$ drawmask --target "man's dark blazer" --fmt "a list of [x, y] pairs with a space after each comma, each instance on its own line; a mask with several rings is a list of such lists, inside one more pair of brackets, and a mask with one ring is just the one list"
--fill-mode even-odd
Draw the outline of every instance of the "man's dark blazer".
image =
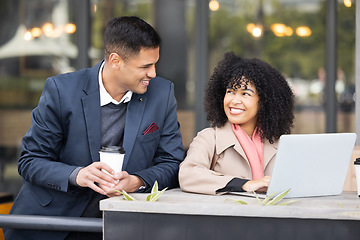
[[[101, 62], [91, 68], [47, 78], [38, 106], [32, 111], [32, 125], [24, 137], [22, 143], [22, 152], [18, 164], [18, 170], [24, 181], [23, 185], [14, 203], [11, 214], [22, 214], [60, 216], [80, 216], [87, 205], [93, 193], [92, 189], [69, 186], [69, 176], [76, 167], [89, 165], [93, 162], [99, 161], [99, 153], [101, 138], [100, 117], [100, 99], [98, 77]], [[149, 191], [154, 182], [158, 181], [159, 189], [179, 186], [177, 180], [179, 164], [184, 159], [184, 152], [176, 110], [177, 105], [174, 95], [174, 84], [157, 76], [150, 81], [147, 92], [140, 95], [134, 93], [127, 107], [124, 137], [124, 148], [126, 152], [123, 168], [126, 172], [139, 176], [146, 184], [148, 188], [143, 191]], [[7, 228], [5, 235], [7, 240], [18, 239], [64, 239], [67, 233], [63, 232], [12, 230]], [[160, 128], [156, 131], [145, 135], [143, 133], [153, 122]]]

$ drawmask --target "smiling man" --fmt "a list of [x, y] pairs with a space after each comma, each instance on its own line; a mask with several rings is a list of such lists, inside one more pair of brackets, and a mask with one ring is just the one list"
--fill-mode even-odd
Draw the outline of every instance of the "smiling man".
[[[89, 217], [102, 217], [99, 208], [99, 201], [108, 196], [120, 195], [115, 190], [130, 192], [149, 192], [155, 181], [159, 183], [159, 189], [178, 187], [177, 177], [179, 165], [185, 156], [176, 111], [177, 105], [174, 95], [174, 85], [169, 81], [156, 76], [155, 65], [159, 59], [160, 37], [150, 25], [136, 17], [121, 17], [110, 20], [106, 28], [104, 37], [105, 59], [93, 67], [75, 72], [51, 77], [46, 82], [38, 105], [32, 112], [32, 125], [22, 140], [22, 152], [18, 164], [18, 170], [24, 181], [24, 184], [14, 203], [11, 214]], [[5, 234], [6, 239], [103, 239], [101, 234], [88, 233], [6, 229]], [[99, 151], [102, 146], [116, 146], [125, 148], [125, 157], [121, 172], [116, 173], [107, 165], [99, 161]], [[101, 169], [111, 172], [112, 176], [103, 173]]]

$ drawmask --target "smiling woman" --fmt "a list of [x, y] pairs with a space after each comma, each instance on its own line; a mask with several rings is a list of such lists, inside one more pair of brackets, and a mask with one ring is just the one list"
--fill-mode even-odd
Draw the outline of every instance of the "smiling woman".
[[205, 108], [207, 112], [207, 118], [210, 122], [212, 127], [199, 132], [191, 144], [184, 162], [180, 166], [179, 178], [181, 190], [209, 194], [218, 194], [230, 191], [265, 191], [268, 187], [277, 149], [277, 142], [281, 135], [290, 133], [294, 117], [294, 95], [286, 80], [278, 71], [268, 64], [258, 59], [245, 59], [237, 56], [233, 53], [226, 53], [224, 59], [219, 63], [209, 81], [205, 97]]

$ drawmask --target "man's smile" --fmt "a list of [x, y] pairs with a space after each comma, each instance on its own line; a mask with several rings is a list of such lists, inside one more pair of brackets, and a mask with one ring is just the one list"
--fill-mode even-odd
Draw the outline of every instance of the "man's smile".
[[141, 82], [144, 86], [148, 86], [150, 81], [151, 80], [142, 80]]

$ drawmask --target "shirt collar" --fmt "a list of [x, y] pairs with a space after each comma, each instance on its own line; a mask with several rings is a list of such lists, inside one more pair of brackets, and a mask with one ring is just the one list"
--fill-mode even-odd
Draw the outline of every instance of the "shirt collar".
[[101, 64], [98, 77], [99, 82], [100, 100], [100, 106], [103, 106], [109, 103], [112, 103], [117, 105], [121, 103], [126, 103], [130, 101], [133, 94], [133, 92], [129, 90], [126, 93], [122, 98], [120, 101], [117, 101], [111, 97], [109, 93], [106, 90], [103, 84], [102, 75], [103, 70], [105, 62], [105, 61]]

